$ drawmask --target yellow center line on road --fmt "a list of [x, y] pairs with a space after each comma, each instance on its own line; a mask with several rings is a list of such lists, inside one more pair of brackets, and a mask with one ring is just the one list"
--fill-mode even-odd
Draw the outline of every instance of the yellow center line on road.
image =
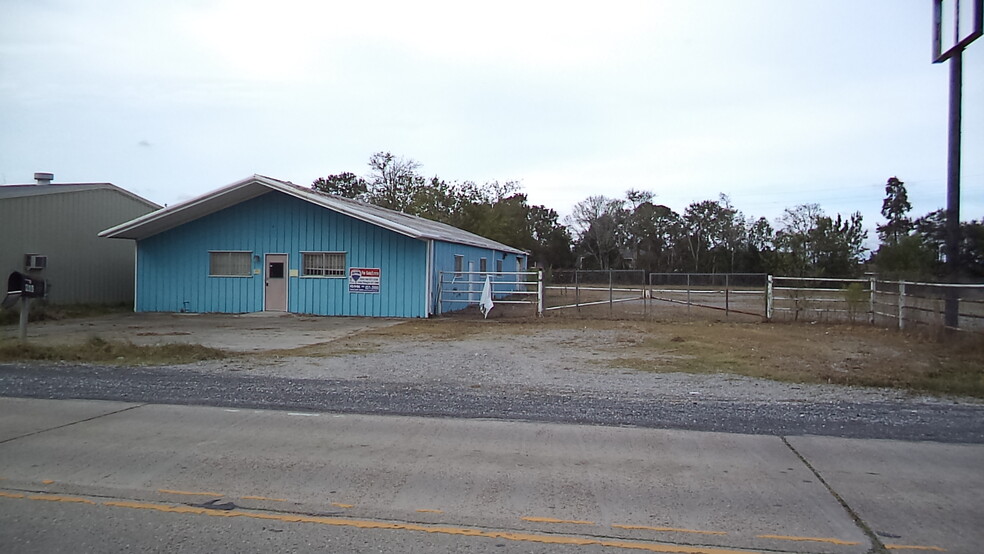
[[568, 520], [545, 517], [524, 516], [520, 519], [530, 522], [546, 523], [565, 524], [588, 525], [595, 525], [596, 522], [580, 520]]
[[55, 483], [55, 481], [53, 480], [47, 479], [40, 482], [45, 485], [50, 485]]
[[187, 491], [167, 489], [158, 489], [157, 492], [167, 494], [172, 494], [194, 496], [216, 496], [220, 497], [225, 495], [220, 494], [222, 493], [207, 491]]
[[52, 501], [59, 502], [80, 503], [96, 505], [96, 502], [83, 498], [49, 494], [43, 494], [41, 495], [33, 495], [26, 498], [31, 500]]
[[[234, 510], [228, 511], [189, 506], [181, 506], [129, 501], [103, 501], [101, 505], [111, 507], [148, 510], [165, 513], [204, 515], [216, 517], [240, 517], [248, 519], [270, 520], [288, 523], [307, 523], [363, 529], [385, 529], [488, 538], [556, 545], [601, 546], [614, 548], [662, 553], [691, 554], [751, 554], [752, 550], [652, 543], [633, 541], [517, 532], [495, 531], [474, 528], [364, 520], [290, 514], [272, 514]], [[101, 504], [85, 498], [44, 494], [27, 496], [23, 494], [0, 491], [0, 498], [21, 499], [62, 502], [95, 505]], [[758, 535], [757, 538], [826, 542], [839, 545], [856, 545], [860, 543], [833, 539], [783, 536], [779, 535]], [[936, 546], [885, 544], [886, 549], [946, 552], [946, 549]], [[611, 525], [615, 528], [660, 530], [717, 534], [725, 533], [641, 526]], [[549, 518], [527, 518], [523, 520], [557, 523], [572, 523], [591, 524], [591, 522], [572, 521]], [[178, 494], [205, 494], [220, 496], [214, 493], [189, 493], [177, 490]], [[175, 492], [164, 489], [160, 490], [164, 492]]]
[[834, 538], [810, 537], [789, 536], [765, 534], [760, 535], [756, 535], [756, 538], [767, 539], [773, 539], [790, 541], [811, 542], [818, 542], [846, 546], [851, 546], [861, 544], [856, 541], [846, 541]]
[[637, 525], [632, 525], [612, 524], [611, 527], [619, 529], [634, 530], [646, 530], [660, 532], [671, 532], [686, 533], [710, 535], [718, 535], [720, 536], [727, 535], [727, 532], [719, 531], [709, 531], [667, 527], [657, 527]]
[[336, 502], [332, 502], [331, 505], [336, 507], [348, 509], [355, 507], [353, 506], [355, 505]]
[[417, 509], [416, 512], [421, 513], [427, 513], [444, 514], [443, 510], [435, 509]]
[[240, 517], [249, 519], [268, 520], [290, 523], [306, 523], [374, 530], [378, 529], [412, 531], [439, 534], [476, 537], [565, 546], [596, 546], [661, 553], [690, 554], [750, 554], [749, 550], [651, 543], [569, 536], [499, 531], [472, 528], [336, 518], [319, 516], [259, 513], [236, 510], [225, 511], [188, 506], [173, 506], [143, 502], [121, 501], [104, 501], [103, 505], [112, 507], [149, 510], [166, 513], [201, 515], [216, 517]]

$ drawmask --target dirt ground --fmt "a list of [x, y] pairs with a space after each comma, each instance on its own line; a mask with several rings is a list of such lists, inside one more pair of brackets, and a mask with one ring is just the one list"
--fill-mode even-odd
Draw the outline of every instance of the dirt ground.
[[[163, 344], [195, 344], [237, 353], [289, 349], [327, 342], [371, 329], [395, 325], [405, 321], [398, 319], [346, 317], [319, 317], [265, 312], [238, 315], [220, 314], [144, 313], [125, 312], [94, 317], [51, 320], [30, 323], [28, 327], [28, 342], [40, 345], [66, 345], [79, 344], [96, 337], [107, 340], [120, 340], [143, 346]], [[0, 326], [0, 341], [13, 340], [19, 331], [16, 325]]]
[[[508, 350], [513, 364], [593, 372], [646, 374], [733, 375], [781, 382], [882, 387], [903, 391], [984, 398], [984, 346], [977, 336], [938, 339], [864, 325], [793, 323], [762, 323], [760, 319], [719, 312], [697, 318], [685, 308], [674, 315], [642, 320], [578, 318], [551, 314], [539, 319], [527, 313], [528, 305], [499, 310], [486, 320], [474, 310], [426, 320], [318, 317], [283, 314], [218, 315], [170, 314], [125, 314], [32, 323], [29, 328], [29, 343], [45, 346], [79, 344], [96, 337], [141, 345], [198, 344], [227, 351], [230, 364], [262, 372], [264, 367], [285, 367], [282, 360], [291, 359], [291, 372], [303, 368], [315, 375], [330, 364], [336, 371], [366, 357], [420, 350], [422, 365], [431, 356], [435, 368], [421, 369], [437, 373], [461, 370], [468, 365], [455, 359], [445, 363], [437, 359], [437, 352], [449, 359], [468, 345], [473, 358], [493, 357]], [[0, 327], [0, 345], [15, 340], [17, 326]]]

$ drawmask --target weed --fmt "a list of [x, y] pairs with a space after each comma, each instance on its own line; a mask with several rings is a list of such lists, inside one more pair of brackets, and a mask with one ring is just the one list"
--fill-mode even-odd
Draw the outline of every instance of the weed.
[[864, 326], [783, 324], [775, 325], [722, 325], [701, 326], [653, 325], [646, 340], [633, 346], [619, 348], [619, 356], [607, 363], [614, 369], [627, 368], [647, 372], [727, 373], [794, 383], [818, 383], [895, 388], [937, 394], [954, 394], [984, 398], [984, 344], [975, 336], [941, 342], [924, 337]]
[[[30, 306], [29, 321], [34, 322], [38, 321], [83, 318], [128, 312], [133, 310], [133, 303], [97, 303], [58, 305], [53, 305], [44, 300], [33, 300]], [[8, 309], [0, 309], [0, 326], [18, 324], [20, 315], [19, 307], [12, 307]]]
[[43, 346], [25, 342], [11, 340], [0, 343], [0, 361], [54, 361], [113, 364], [118, 365], [152, 365], [188, 363], [206, 360], [227, 358], [228, 354], [224, 351], [199, 345], [179, 344], [169, 344], [146, 346], [139, 346], [127, 341], [112, 341], [96, 336], [81, 344], [71, 345]]
[[851, 323], [855, 323], [858, 315], [867, 311], [867, 304], [870, 297], [868, 292], [866, 291], [861, 283], [852, 282], [843, 290], [847, 307], [849, 319]]

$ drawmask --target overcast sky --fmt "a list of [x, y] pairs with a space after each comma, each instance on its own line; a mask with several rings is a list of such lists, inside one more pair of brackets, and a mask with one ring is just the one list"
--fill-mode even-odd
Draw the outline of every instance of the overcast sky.
[[[690, 203], [727, 194], [747, 216], [778, 217], [784, 208], [816, 201], [830, 214], [862, 211], [869, 228], [878, 222], [885, 180], [896, 175], [907, 184], [916, 216], [946, 205], [948, 64], [931, 64], [931, 0], [798, 0], [487, 2], [332, 2], [181, 0], [0, 0], [0, 183], [31, 183], [34, 171], [51, 171], [59, 182], [111, 182], [161, 204], [179, 202], [257, 173], [308, 185], [319, 176], [348, 171], [365, 175], [370, 154], [382, 150], [420, 161], [424, 174], [449, 180], [520, 181], [531, 202], [568, 214], [573, 205], [591, 195], [621, 196], [629, 188], [653, 190], [657, 201], [681, 212]], [[964, 56], [963, 220], [984, 218], [984, 38], [968, 48]]]

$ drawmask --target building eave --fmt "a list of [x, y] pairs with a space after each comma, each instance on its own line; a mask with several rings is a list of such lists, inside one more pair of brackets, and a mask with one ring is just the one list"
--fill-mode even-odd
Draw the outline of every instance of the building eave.
[[260, 175], [254, 175], [219, 189], [181, 203], [166, 207], [103, 231], [98, 235], [102, 237], [141, 240], [273, 191], [282, 193], [330, 210], [411, 238], [422, 240], [435, 240], [497, 250], [522, 255], [526, 252], [444, 224], [353, 200], [325, 194], [290, 183]]

